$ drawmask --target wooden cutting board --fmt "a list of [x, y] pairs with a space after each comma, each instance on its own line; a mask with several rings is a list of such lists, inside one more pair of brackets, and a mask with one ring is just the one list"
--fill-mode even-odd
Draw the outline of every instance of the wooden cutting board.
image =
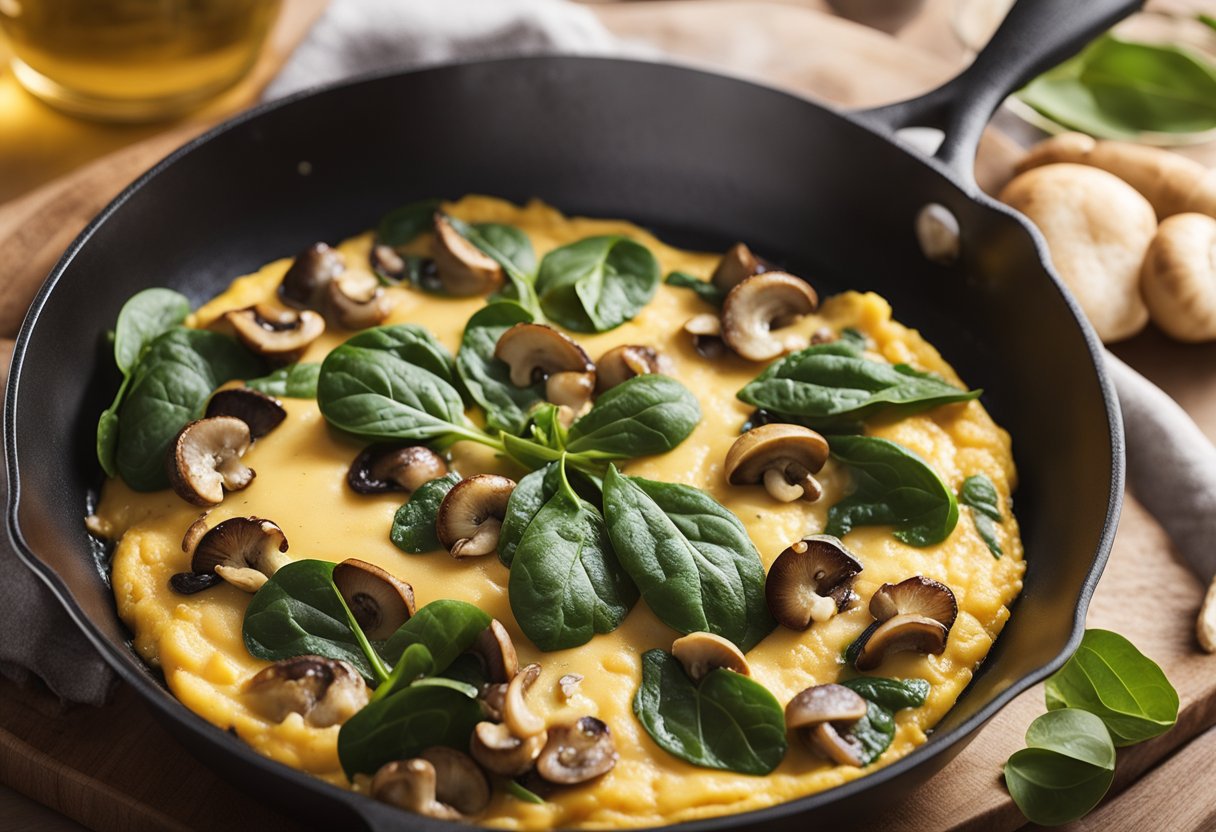
[[[150, 710], [131, 690], [120, 686], [112, 703], [103, 708], [60, 708], [49, 694], [0, 682], [0, 781], [94, 829], [300, 828], [198, 764], [152, 717]], [[1216, 796], [1211, 788], [1187, 788], [1187, 800], [1172, 799], [1216, 760], [1216, 732], [1204, 733], [1216, 720], [1216, 658], [1199, 653], [1192, 630], [1203, 587], [1178, 561], [1161, 528], [1129, 497], [1109, 566], [1091, 606], [1089, 624], [1122, 632], [1160, 663], [1182, 697], [1179, 725], [1160, 739], [1120, 752], [1116, 783], [1106, 805], [1077, 829], [1208, 828], [1216, 818]], [[795, 5], [735, 0], [684, 1], [596, 6], [609, 28], [685, 58], [760, 79], [836, 103], [856, 106], [893, 100], [931, 87], [958, 68], [874, 31]], [[39, 283], [71, 238], [126, 183], [202, 127], [194, 125], [127, 148], [0, 209], [0, 337], [12, 338]], [[1021, 746], [1027, 724], [1045, 710], [1041, 688], [1035, 688], [1004, 709], [958, 758], [908, 801], [866, 828], [881, 830], [1013, 830], [1025, 823], [1000, 784], [1003, 761]], [[1195, 416], [1209, 436], [1216, 438], [1216, 347], [1184, 347], [1151, 332], [1120, 348], [1120, 355], [1163, 385]], [[978, 163], [981, 181], [992, 187], [1008, 176], [1016, 152], [1008, 141], [995, 135], [987, 138]], [[1147, 582], [1169, 590], [1144, 595]], [[947, 3], [929, 4], [940, 15]]]

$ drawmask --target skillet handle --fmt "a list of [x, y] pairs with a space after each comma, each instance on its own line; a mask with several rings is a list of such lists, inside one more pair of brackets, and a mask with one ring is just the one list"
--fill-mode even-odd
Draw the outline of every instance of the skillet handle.
[[1142, 6], [1144, 0], [1017, 0], [997, 31], [968, 68], [944, 85], [916, 98], [854, 113], [861, 122], [891, 133], [904, 127], [917, 126], [940, 128], [946, 136], [934, 156], [969, 184], [973, 184], [973, 161], [982, 131], [1004, 98], [1033, 78], [1081, 50], [1092, 39]]

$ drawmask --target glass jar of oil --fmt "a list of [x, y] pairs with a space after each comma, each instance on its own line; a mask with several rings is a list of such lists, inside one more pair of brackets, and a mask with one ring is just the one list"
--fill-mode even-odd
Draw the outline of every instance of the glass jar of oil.
[[148, 121], [180, 115], [232, 85], [252, 67], [279, 8], [279, 0], [0, 0], [0, 27], [7, 36], [13, 74], [27, 90], [56, 107], [76, 115], [112, 121]]

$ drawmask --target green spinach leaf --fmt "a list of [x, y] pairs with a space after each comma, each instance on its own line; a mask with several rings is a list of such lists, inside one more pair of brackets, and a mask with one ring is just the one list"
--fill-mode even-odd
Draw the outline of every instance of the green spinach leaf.
[[690, 289], [703, 301], [715, 307], [721, 307], [726, 293], [709, 281], [703, 280], [685, 272], [679, 271], [673, 271], [668, 274], [664, 281], [668, 286]]
[[454, 230], [502, 266], [508, 282], [500, 297], [515, 301], [529, 311], [533, 318], [540, 318], [540, 310], [534, 286], [536, 267], [535, 253], [528, 237], [522, 230], [510, 225], [489, 223], [469, 224], [453, 217], [448, 218]]
[[434, 672], [434, 660], [429, 650], [424, 644], [416, 643], [408, 645], [397, 661], [387, 679], [376, 688], [370, 701], [378, 701]]
[[442, 548], [435, 531], [435, 524], [439, 506], [446, 495], [461, 478], [455, 471], [429, 481], [420, 487], [410, 496], [409, 500], [396, 511], [390, 531], [390, 539], [400, 550], [414, 554], [432, 552]]
[[434, 216], [440, 205], [440, 199], [426, 199], [407, 204], [391, 211], [382, 218], [377, 228], [377, 241], [395, 248], [405, 246], [422, 233], [431, 230]]
[[553, 497], [557, 490], [559, 474], [557, 464], [550, 464], [531, 472], [519, 480], [509, 499], [499, 535], [498, 549], [499, 557], [503, 564], [510, 567], [516, 550], [526, 530], [542, 507]]
[[458, 387], [453, 356], [428, 330], [415, 324], [398, 324], [371, 328], [358, 333], [346, 341], [343, 345], [385, 352], [435, 375], [454, 387]]
[[788, 750], [783, 709], [771, 693], [751, 678], [720, 668], [713, 670], [696, 686], [687, 675], [677, 659], [663, 650], [651, 650], [642, 655], [642, 679], [633, 703], [634, 713], [653, 740], [665, 751], [696, 766], [761, 776], [775, 770]]
[[844, 686], [850, 688], [869, 701], [891, 711], [922, 706], [930, 691], [930, 684], [922, 679], [912, 679], [902, 680], [878, 677], [862, 676], [840, 682]]
[[565, 327], [578, 332], [603, 332], [614, 328], [635, 317], [654, 295], [660, 280], [660, 269], [657, 259], [645, 246], [621, 236], [607, 235], [587, 238], [550, 251], [542, 261], [536, 283], [541, 308], [546, 316]]
[[276, 370], [266, 376], [246, 381], [246, 386], [270, 396], [291, 398], [310, 399], [316, 398], [317, 384], [321, 365], [312, 363], [291, 364]]
[[913, 546], [929, 546], [946, 539], [957, 524], [958, 510], [954, 494], [927, 463], [916, 454], [889, 440], [863, 436], [835, 436], [830, 442], [832, 457], [850, 469], [854, 483], [854, 492], [829, 510], [826, 534], [842, 538], [857, 525], [895, 525], [895, 538]]
[[666, 624], [683, 634], [707, 630], [728, 639], [747, 652], [776, 626], [765, 601], [765, 571], [758, 553], [737, 517], [701, 490], [689, 486], [622, 476], [610, 465], [604, 484], [604, 506], [609, 536], [625, 570], [639, 588], [650, 609]]
[[533, 409], [544, 402], [544, 384], [539, 382], [527, 387], [517, 387], [510, 380], [509, 366], [494, 356], [495, 347], [502, 334], [513, 325], [533, 321], [533, 316], [525, 309], [512, 301], [492, 302], [474, 314], [467, 323], [456, 359], [457, 372], [474, 401], [485, 410], [487, 425], [508, 434], [516, 435], [523, 431]]
[[603, 460], [627, 459], [670, 451], [688, 437], [701, 419], [701, 411], [696, 398], [681, 384], [671, 377], [659, 374], [644, 374], [630, 379], [610, 389], [598, 398], [591, 410], [572, 425], [567, 435], [566, 450], [583, 458]]
[[1114, 747], [1102, 721], [1092, 714], [1075, 709], [1049, 711], [1031, 723], [1026, 735], [1027, 747], [1011, 755], [1004, 770], [1006, 785], [1014, 801], [1025, 816], [1034, 823], [1050, 826], [1060, 825], [1080, 818], [1090, 811], [1104, 796], [1113, 781], [1116, 755]]
[[994, 557], [1000, 558], [1003, 554], [996, 528], [1003, 520], [1000, 508], [1000, 497], [992, 481], [983, 473], [966, 478], [959, 492], [959, 502], [969, 507], [977, 530]]
[[490, 625], [490, 615], [470, 603], [449, 599], [439, 599], [431, 602], [418, 609], [383, 645], [379, 652], [389, 661], [396, 663], [411, 645], [422, 644], [429, 650], [433, 663], [433, 674], [443, 674], [458, 656], [470, 648], [480, 633]]

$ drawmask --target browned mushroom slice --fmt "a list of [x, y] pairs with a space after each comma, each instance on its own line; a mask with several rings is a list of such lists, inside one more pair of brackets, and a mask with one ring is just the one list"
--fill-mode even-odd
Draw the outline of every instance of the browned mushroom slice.
[[518, 669], [517, 653], [510, 635], [498, 619], [492, 619], [489, 626], [479, 634], [470, 651], [479, 659], [488, 682], [493, 683], [509, 682], [516, 674]]
[[577, 693], [580, 685], [584, 678], [582, 674], [574, 673], [566, 674], [559, 678], [558, 683], [563, 697], [567, 699], [572, 699]]
[[345, 262], [342, 254], [321, 241], [313, 244], [298, 255], [286, 272], [278, 288], [278, 296], [285, 304], [302, 309], [319, 307], [328, 284], [345, 269]]
[[701, 681], [710, 671], [719, 668], [727, 669], [745, 676], [750, 676], [750, 668], [743, 654], [735, 644], [720, 636], [706, 632], [696, 632], [677, 639], [672, 646], [672, 654], [682, 665], [686, 673], [694, 683]]
[[728, 482], [734, 485], [763, 483], [766, 490], [774, 499], [785, 502], [801, 499], [813, 502], [822, 495], [822, 489], [813, 475], [823, 468], [830, 450], [827, 441], [817, 432], [797, 425], [774, 423], [753, 428], [735, 440], [727, 454], [724, 469]]
[[277, 363], [291, 363], [299, 359], [303, 353], [325, 330], [324, 318], [319, 314], [308, 310], [299, 311], [281, 310], [261, 304], [255, 306], [225, 313], [224, 318], [234, 329], [238, 338], [251, 350]]
[[499, 339], [495, 348], [495, 357], [507, 364], [510, 370], [510, 380], [516, 386], [525, 387], [544, 380], [546, 387], [546, 399], [554, 404], [567, 407], [577, 416], [590, 404], [596, 381], [596, 368], [585, 351], [572, 339], [555, 329], [543, 324], [519, 323], [506, 330]]
[[498, 475], [479, 474], [460, 481], [445, 496], [439, 507], [436, 520], [436, 536], [454, 558], [488, 555], [496, 551], [502, 522], [510, 496], [515, 487], [515, 481]]
[[745, 279], [766, 270], [764, 265], [751, 251], [744, 243], [740, 242], [734, 245], [723, 255], [711, 277], [711, 281], [721, 292], [728, 292]]
[[340, 326], [349, 329], [363, 329], [378, 325], [386, 319], [391, 309], [391, 301], [375, 277], [370, 273], [359, 271], [345, 273], [334, 278], [329, 284], [326, 291], [326, 308]]
[[696, 315], [684, 323], [683, 331], [691, 336], [695, 351], [704, 358], [711, 358], [721, 356], [725, 351], [725, 345], [722, 339], [721, 321], [717, 315], [705, 313]]
[[533, 663], [522, 668], [509, 682], [505, 693], [502, 711], [503, 721], [514, 735], [521, 737], [530, 737], [545, 731], [545, 721], [528, 706], [525, 695], [539, 677], [541, 670], [540, 665]]
[[806, 730], [806, 738], [813, 748], [819, 751], [830, 760], [838, 764], [861, 767], [865, 764], [861, 742], [850, 734], [842, 735], [831, 722], [824, 722]]
[[478, 698], [482, 704], [483, 711], [487, 719], [498, 721], [502, 721], [508, 685], [505, 681], [498, 683], [488, 683], [483, 685]]
[[437, 799], [437, 777], [435, 767], [426, 760], [418, 758], [390, 762], [381, 767], [372, 779], [368, 792], [374, 799], [413, 813], [433, 818], [447, 820], [458, 820], [462, 818], [461, 813], [453, 807]]
[[443, 476], [448, 473], [448, 466], [441, 456], [423, 446], [410, 446], [404, 447], [385, 444], [374, 444], [364, 449], [356, 458], [349, 469], [347, 479], [349, 487], [357, 493], [370, 494], [397, 491], [413, 492], [430, 480]]
[[549, 729], [549, 738], [536, 763], [537, 773], [548, 782], [564, 785], [583, 783], [607, 773], [615, 766], [618, 757], [608, 726], [598, 719], [586, 715], [573, 724]]
[[468, 296], [485, 294], [499, 287], [506, 277], [501, 265], [462, 236], [452, 225], [448, 218], [441, 214], [436, 214], [434, 221], [433, 257], [439, 282], [446, 293], [458, 296]]
[[508, 777], [516, 777], [529, 771], [547, 741], [546, 731], [522, 739], [514, 735], [506, 725], [490, 722], [482, 722], [477, 724], [470, 742], [470, 753], [479, 764], [492, 773]]
[[845, 686], [836, 684], [825, 684], [811, 687], [796, 695], [786, 706], [785, 715], [787, 727], [801, 736], [813, 747], [838, 764], [861, 766], [863, 759], [860, 743], [850, 736], [841, 736], [835, 725], [849, 726], [865, 716], [869, 705], [860, 695]]
[[609, 350], [596, 363], [596, 389], [599, 394], [636, 376], [663, 372], [665, 363], [660, 353], [651, 347], [639, 345], [622, 345]]
[[432, 764], [436, 775], [436, 785], [435, 796], [439, 801], [452, 807], [464, 816], [478, 815], [489, 805], [491, 794], [489, 781], [468, 754], [451, 748], [437, 746], [426, 749], [418, 757]]
[[836, 537], [816, 534], [797, 541], [779, 555], [770, 568], [765, 585], [766, 600], [770, 611], [780, 624], [791, 629], [805, 630], [815, 622], [823, 622], [848, 608], [857, 598], [851, 587], [855, 577], [863, 568]]
[[181, 430], [172, 444], [166, 462], [166, 467], [170, 484], [175, 493], [183, 499], [195, 505], [214, 506], [222, 502], [225, 491], [236, 491], [247, 487], [254, 479], [256, 473], [241, 461], [251, 442], [250, 428], [243, 420], [229, 416], [215, 416], [190, 423]]
[[308, 725], [319, 728], [341, 724], [369, 703], [370, 692], [362, 678], [347, 662], [313, 655], [304, 655], [278, 661], [247, 680], [242, 687], [242, 699], [249, 708], [272, 722], [279, 723], [293, 713], [300, 714]]
[[332, 580], [346, 602], [354, 617], [369, 639], [376, 640], [386, 640], [415, 613], [416, 606], [412, 587], [379, 567], [351, 557], [336, 565], [333, 571]]
[[951, 590], [939, 582], [920, 576], [915, 576], [896, 584], [885, 584], [877, 590], [871, 600], [870, 609], [878, 623], [862, 634], [854, 665], [858, 670], [870, 670], [878, 667], [886, 656], [897, 652], [912, 651], [927, 654], [939, 654], [944, 651], [950, 630], [957, 616], [957, 602]]
[[381, 243], [373, 246], [369, 254], [369, 264], [375, 273], [391, 281], [402, 281], [407, 275], [408, 264], [405, 259], [391, 246]]
[[818, 301], [816, 293], [806, 282], [785, 272], [766, 272], [748, 278], [733, 288], [724, 299], [721, 318], [722, 337], [727, 346], [744, 358], [754, 361], [768, 361], [790, 350], [806, 346], [805, 342], [779, 337], [773, 331], [784, 327], [816, 309]]
[[226, 581], [248, 592], [256, 592], [274, 572], [292, 560], [283, 554], [288, 550], [288, 542], [281, 528], [271, 521], [255, 517], [237, 517], [222, 521], [202, 536], [194, 550], [191, 567], [195, 574], [217, 573]]
[[251, 438], [258, 439], [272, 431], [286, 418], [286, 411], [278, 400], [251, 388], [241, 387], [220, 390], [212, 395], [205, 413], [205, 417], [228, 416], [240, 419], [248, 425]]

